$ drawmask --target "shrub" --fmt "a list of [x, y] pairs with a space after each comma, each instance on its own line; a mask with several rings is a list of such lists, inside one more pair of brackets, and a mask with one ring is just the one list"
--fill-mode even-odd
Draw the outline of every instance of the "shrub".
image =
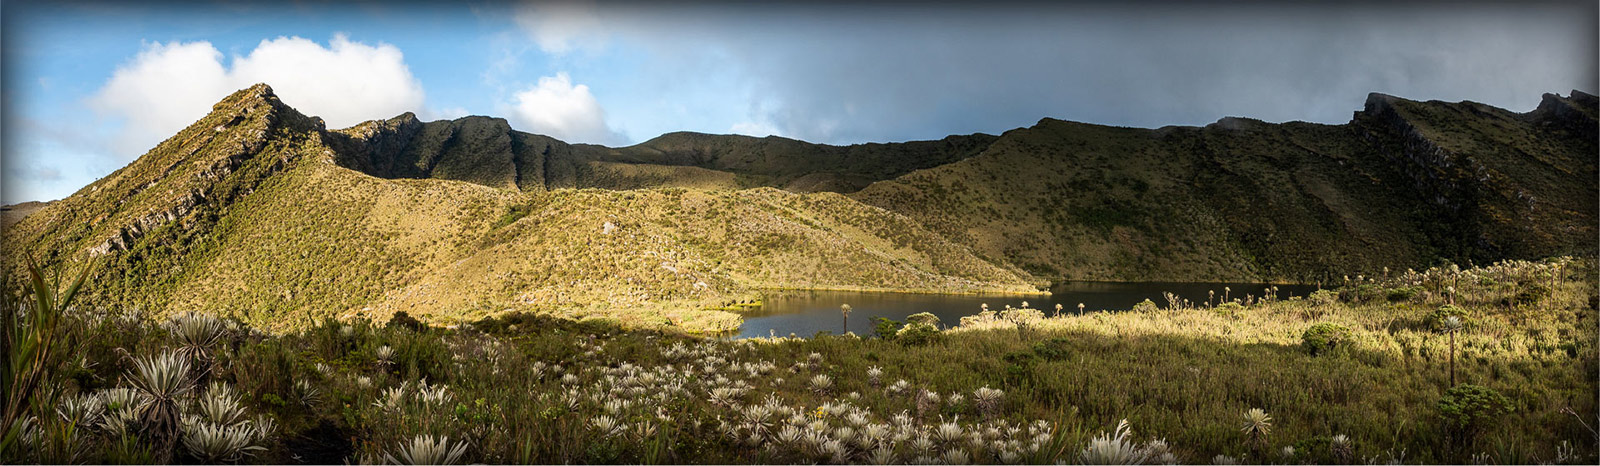
[[404, 311], [398, 311], [393, 316], [387, 325], [390, 327], [395, 327], [407, 329], [414, 331], [420, 331], [426, 328], [424, 324]]
[[1005, 372], [1007, 383], [1011, 385], [1017, 385], [1026, 380], [1030, 380], [1033, 376], [1034, 366], [1037, 362], [1038, 358], [1033, 352], [1027, 351], [1016, 351], [1005, 354], [1001, 359], [1009, 364], [1005, 368]]
[[1133, 306], [1132, 310], [1136, 312], [1154, 312], [1158, 310], [1156, 303], [1149, 299], [1146, 299]]
[[1044, 359], [1057, 361], [1066, 359], [1070, 355], [1069, 348], [1071, 341], [1063, 337], [1058, 337], [1036, 343], [1033, 348], [1034, 354]]
[[918, 324], [930, 326], [936, 328], [941, 324], [940, 320], [936, 315], [926, 312], [913, 314], [907, 317], [907, 324], [910, 325]]
[[1214, 312], [1219, 316], [1234, 319], [1239, 318], [1244, 306], [1238, 303], [1229, 301], [1218, 305], [1214, 308]]
[[1472, 328], [1476, 323], [1469, 317], [1469, 313], [1463, 308], [1453, 305], [1444, 305], [1429, 313], [1425, 319], [1424, 322], [1428, 329], [1437, 332], [1442, 332], [1444, 329], [1444, 321], [1450, 317], [1455, 317], [1464, 323], [1465, 328]]
[[1422, 291], [1422, 287], [1413, 286], [1405, 287], [1392, 288], [1387, 290], [1387, 299], [1392, 302], [1407, 301], [1413, 299]]
[[532, 209], [531, 206], [523, 205], [513, 205], [490, 227], [494, 230], [511, 224], [530, 213]]
[[1309, 294], [1309, 300], [1313, 305], [1320, 306], [1330, 306], [1338, 302], [1339, 296], [1336, 292], [1329, 290], [1319, 290]]
[[1352, 289], [1347, 287], [1341, 296], [1346, 301], [1360, 303], [1375, 300], [1382, 297], [1386, 294], [1380, 286], [1373, 284], [1362, 284]]
[[1319, 323], [1311, 327], [1302, 334], [1302, 346], [1313, 355], [1322, 354], [1337, 347], [1347, 344], [1351, 336], [1351, 330], [1344, 326], [1332, 323]]
[[914, 346], [927, 344], [933, 341], [939, 337], [940, 333], [938, 329], [932, 325], [921, 323], [910, 323], [901, 328], [897, 333], [895, 340], [905, 345]]
[[1044, 315], [1042, 311], [1035, 309], [1016, 309], [1004, 310], [999, 313], [1000, 318], [1008, 322], [1023, 324], [1043, 319]]
[[1519, 291], [1511, 299], [1511, 304], [1525, 306], [1537, 304], [1546, 298], [1551, 294], [1550, 288], [1541, 282], [1534, 281], [1519, 283]]
[[886, 341], [893, 341], [898, 331], [902, 326], [902, 322], [897, 321], [882, 317], [878, 317], [874, 319], [874, 332], [877, 337]]
[[1333, 443], [1331, 437], [1324, 435], [1319, 435], [1298, 441], [1293, 446], [1295, 454], [1292, 459], [1302, 464], [1342, 464], [1333, 454]]
[[1487, 387], [1470, 384], [1463, 384], [1449, 389], [1437, 402], [1438, 410], [1446, 425], [1456, 437], [1457, 442], [1470, 443], [1480, 431], [1503, 415], [1514, 411], [1510, 400], [1496, 391]]

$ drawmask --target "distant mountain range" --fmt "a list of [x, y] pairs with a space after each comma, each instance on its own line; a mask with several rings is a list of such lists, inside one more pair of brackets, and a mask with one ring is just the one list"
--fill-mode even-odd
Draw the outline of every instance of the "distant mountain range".
[[[1596, 252], [1599, 203], [1596, 96], [1574, 91], [1568, 98], [1547, 93], [1537, 110], [1520, 114], [1476, 103], [1417, 102], [1374, 93], [1344, 126], [1227, 118], [1205, 127], [1119, 128], [1046, 119], [1029, 128], [903, 143], [829, 146], [782, 138], [673, 133], [622, 149], [572, 143], [512, 130], [504, 119], [481, 117], [423, 123], [410, 114], [335, 131], [281, 103], [265, 84], [229, 95], [208, 115], [130, 164], [61, 201], [8, 208], [3, 214], [5, 257], [31, 256], [47, 264], [100, 261], [85, 303], [141, 308], [156, 314], [203, 308], [270, 325], [300, 325], [307, 318], [363, 314], [383, 319], [396, 310], [437, 317], [473, 317], [509, 309], [606, 316], [637, 325], [727, 326], [728, 314], [699, 311], [753, 298], [763, 288], [879, 289], [942, 292], [1030, 292], [1058, 280], [1251, 280], [1314, 282], [1383, 269]], [[13, 278], [21, 261], [7, 261]]]

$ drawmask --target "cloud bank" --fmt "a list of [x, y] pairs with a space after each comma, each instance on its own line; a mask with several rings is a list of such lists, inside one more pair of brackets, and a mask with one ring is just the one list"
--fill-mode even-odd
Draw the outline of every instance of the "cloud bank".
[[269, 83], [284, 102], [309, 115], [321, 116], [331, 128], [347, 127], [369, 119], [387, 118], [408, 111], [423, 111], [425, 97], [422, 85], [411, 73], [399, 48], [387, 44], [367, 45], [337, 34], [326, 47], [304, 38], [284, 37], [262, 41], [247, 55], [233, 57], [230, 63], [210, 42], [149, 43], [135, 58], [117, 69], [107, 83], [88, 99], [89, 106], [100, 116], [123, 122], [110, 144], [110, 152], [123, 157], [135, 157], [207, 114], [213, 104], [232, 92], [259, 82]]
[[[1005, 131], [1048, 117], [1122, 126], [1202, 125], [1226, 116], [1245, 116], [1272, 121], [1302, 120], [1334, 124], [1346, 122], [1371, 91], [1417, 99], [1474, 100], [1518, 111], [1531, 110], [1544, 92], [1596, 89], [1595, 5], [1591, 3], [1467, 4], [1202, 4], [1164, 3], [1127, 7], [1104, 4], [925, 5], [914, 8], [877, 4], [806, 8], [796, 5], [732, 5], [566, 4], [558, 14], [539, 16], [526, 7], [516, 23], [547, 50], [559, 50], [575, 63], [587, 46], [597, 53], [629, 49], [648, 51], [637, 75], [665, 99], [697, 93], [694, 87], [721, 75], [750, 89], [749, 95], [721, 95], [753, 110], [740, 118], [785, 135], [818, 142], [845, 143], [937, 138], [947, 134]], [[551, 18], [583, 18], [583, 29]], [[737, 130], [758, 132], [752, 123]]]
[[515, 94], [507, 110], [510, 123], [518, 130], [551, 136], [564, 141], [603, 144], [615, 144], [625, 139], [606, 125], [605, 113], [598, 101], [591, 93], [588, 86], [581, 84], [574, 85], [567, 73], [559, 73], [555, 76], [540, 77], [537, 84]]

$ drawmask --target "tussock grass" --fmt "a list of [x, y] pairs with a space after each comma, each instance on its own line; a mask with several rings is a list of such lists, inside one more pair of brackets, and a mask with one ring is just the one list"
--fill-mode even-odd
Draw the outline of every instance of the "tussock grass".
[[[448, 329], [327, 320], [274, 336], [229, 319], [210, 350], [211, 384], [173, 395], [182, 440], [155, 452], [147, 430], [97, 426], [145, 422], [138, 416], [74, 430], [90, 412], [108, 420], [129, 401], [85, 409], [83, 400], [134, 400], [123, 377], [139, 367], [125, 355], [175, 354], [187, 340], [138, 315], [103, 311], [68, 312], [61, 328], [77, 344], [50, 376], [51, 394], [38, 405], [76, 414], [28, 411], [24, 448], [5, 452], [9, 461], [147, 461], [170, 453], [175, 461], [228, 460], [283, 462], [294, 456], [317, 462], [429, 459], [444, 462], [530, 463], [1051, 462], [1097, 461], [1298, 463], [1373, 462], [1589, 462], [1595, 459], [1594, 435], [1581, 421], [1596, 416], [1595, 268], [1591, 260], [1558, 259], [1542, 262], [1509, 262], [1463, 272], [1441, 269], [1352, 283], [1307, 299], [1238, 303], [1225, 314], [1204, 306], [1051, 317], [1015, 311], [1006, 319], [976, 319], [926, 340], [834, 337], [724, 341], [531, 314], [512, 314]], [[1428, 315], [1451, 302], [1477, 325], [1456, 331], [1457, 375], [1462, 388], [1447, 403], [1449, 337], [1428, 325]], [[1350, 329], [1349, 342], [1312, 354], [1301, 343], [1307, 327], [1333, 321]], [[1504, 398], [1504, 410], [1482, 411], [1477, 401]], [[1418, 288], [1391, 302], [1398, 287]], [[51, 456], [76, 451], [88, 457]]]

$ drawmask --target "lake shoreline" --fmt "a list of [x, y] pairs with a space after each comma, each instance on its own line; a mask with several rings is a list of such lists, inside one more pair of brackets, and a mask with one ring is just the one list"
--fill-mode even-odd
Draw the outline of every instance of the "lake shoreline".
[[[837, 334], [847, 331], [866, 336], [874, 331], [873, 322], [877, 316], [903, 322], [911, 315], [926, 312], [937, 316], [942, 323], [953, 326], [964, 317], [976, 315], [984, 310], [999, 311], [1009, 308], [1032, 308], [1047, 315], [1126, 311], [1146, 300], [1154, 302], [1158, 308], [1173, 305], [1168, 296], [1173, 296], [1185, 305], [1204, 307], [1232, 300], [1254, 302], [1273, 288], [1278, 299], [1308, 295], [1317, 289], [1314, 285], [1277, 285], [1261, 283], [1203, 282], [1068, 282], [1056, 285], [1049, 294], [993, 293], [911, 293], [899, 291], [845, 289], [821, 290], [765, 289], [760, 299], [729, 312], [739, 317], [739, 328], [717, 333], [722, 337], [750, 337], [791, 334], [809, 336], [821, 331]], [[844, 303], [854, 308], [847, 321], [839, 310]]]

